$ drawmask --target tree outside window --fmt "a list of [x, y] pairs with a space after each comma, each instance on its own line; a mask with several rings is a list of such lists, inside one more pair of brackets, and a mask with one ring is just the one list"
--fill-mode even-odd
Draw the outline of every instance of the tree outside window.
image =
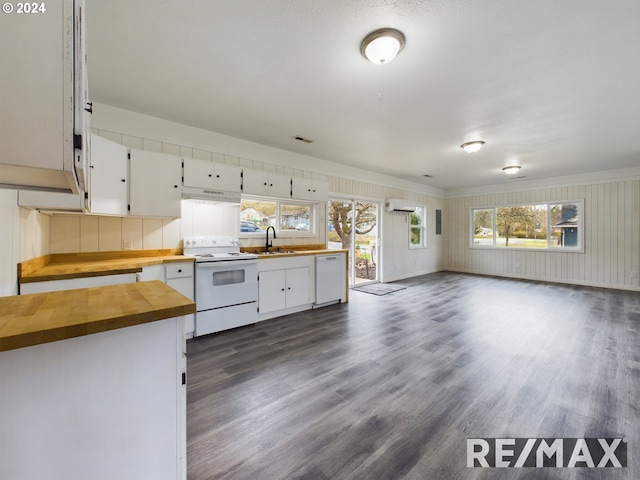
[[410, 248], [420, 248], [426, 246], [426, 228], [425, 207], [420, 206], [416, 208], [415, 212], [410, 213], [409, 232]]
[[483, 208], [475, 208], [471, 209], [472, 229], [472, 247], [495, 247], [533, 249], [568, 249], [578, 251], [583, 251], [581, 222], [583, 207], [583, 201], [536, 204]]
[[356, 235], [365, 235], [371, 232], [375, 228], [377, 221], [377, 207], [375, 203], [361, 202], [356, 202], [355, 209], [355, 222], [352, 219], [352, 202], [348, 201], [330, 200], [328, 209], [329, 227], [330, 232], [335, 232], [335, 234], [330, 233], [330, 236], [337, 236], [342, 244], [342, 249], [351, 250], [352, 234], [352, 225], [355, 223], [355, 230]]

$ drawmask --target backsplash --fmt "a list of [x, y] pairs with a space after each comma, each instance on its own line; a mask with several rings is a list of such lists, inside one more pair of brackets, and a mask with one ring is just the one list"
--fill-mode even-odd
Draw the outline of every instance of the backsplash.
[[[182, 203], [182, 218], [178, 219], [116, 217], [84, 215], [54, 215], [50, 217], [50, 249], [49, 253], [101, 252], [108, 251], [162, 249], [182, 249], [182, 238], [186, 236], [216, 234], [221, 235], [238, 236], [239, 228], [239, 206], [209, 204], [189, 200]], [[277, 246], [325, 243], [318, 237], [303, 237], [288, 238], [281, 236], [272, 243]], [[259, 246], [265, 242], [261, 236], [252, 238], [241, 238], [241, 245], [246, 246]], [[37, 214], [43, 217], [49, 217], [43, 214]]]
[[78, 215], [55, 215], [51, 217], [50, 247], [50, 253], [98, 252], [107, 251], [156, 249], [175, 249], [182, 248], [181, 219], [140, 218], [126, 218], [102, 216]]

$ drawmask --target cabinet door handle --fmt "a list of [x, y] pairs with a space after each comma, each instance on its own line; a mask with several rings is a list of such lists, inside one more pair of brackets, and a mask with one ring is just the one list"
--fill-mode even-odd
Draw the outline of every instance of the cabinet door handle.
[[217, 173], [216, 178], [220, 178], [220, 175], [218, 174]]
[[121, 179], [121, 182], [126, 182], [126, 179]]
[[291, 290], [291, 287], [286, 288], [289, 290]]
[[283, 288], [280, 290], [284, 292], [286, 290]]
[[174, 185], [174, 188], [178, 188], [178, 185]]
[[179, 268], [178, 273], [182, 273], [182, 269], [180, 269]]
[[212, 177], [212, 174], [208, 174], [208, 177]]

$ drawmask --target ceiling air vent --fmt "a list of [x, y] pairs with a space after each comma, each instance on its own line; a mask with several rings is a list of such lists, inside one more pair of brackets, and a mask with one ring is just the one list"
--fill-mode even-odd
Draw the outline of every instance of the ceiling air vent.
[[306, 143], [313, 143], [313, 140], [309, 139], [299, 136], [293, 136], [292, 138], [295, 140], [300, 141]]

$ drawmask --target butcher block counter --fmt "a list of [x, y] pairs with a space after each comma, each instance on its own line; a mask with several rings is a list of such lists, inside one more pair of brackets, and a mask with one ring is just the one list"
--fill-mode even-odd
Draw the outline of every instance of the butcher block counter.
[[195, 303], [160, 281], [135, 283], [6, 297], [0, 297], [0, 352], [15, 349], [117, 329], [195, 313]]
[[182, 250], [164, 249], [166, 250], [148, 250], [59, 254], [48, 255], [32, 259], [18, 264], [18, 280], [19, 284], [35, 282], [81, 278], [142, 272], [143, 267], [157, 264], [194, 261], [193, 257], [182, 256]]
[[266, 254], [264, 246], [256, 247], [241, 247], [241, 251], [247, 253], [253, 253], [258, 255], [258, 258], [273, 258], [273, 256], [284, 257], [311, 255], [333, 254], [342, 253], [347, 254], [349, 251], [345, 249], [329, 249], [323, 244], [313, 244], [309, 245], [272, 246], [269, 250], [269, 254]]

